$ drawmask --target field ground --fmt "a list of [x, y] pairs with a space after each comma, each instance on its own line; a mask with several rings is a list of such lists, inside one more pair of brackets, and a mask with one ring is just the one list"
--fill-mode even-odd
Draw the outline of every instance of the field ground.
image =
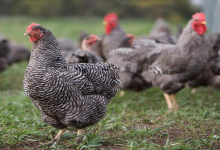
[[[177, 100], [180, 106], [180, 110], [176, 112], [171, 112], [162, 119], [156, 122], [151, 122], [167, 112], [166, 102], [160, 89], [151, 88], [139, 93], [129, 91], [125, 91], [125, 95], [121, 98], [119, 94], [108, 104], [108, 112], [105, 118], [96, 125], [87, 129], [87, 134], [82, 144], [77, 147], [77, 149], [89, 149], [94, 150], [98, 149], [121, 150], [143, 150], [148, 149], [152, 150], [165, 149], [193, 149], [220, 149], [220, 92], [211, 88], [203, 87], [199, 88], [195, 94], [191, 94], [191, 89], [187, 87], [176, 95]], [[25, 95], [22, 89], [22, 80], [28, 62], [22, 62], [11, 66], [5, 71], [0, 73], [0, 150], [38, 149], [39, 143], [49, 142], [50, 139], [59, 131], [44, 123], [40, 118], [40, 112]], [[79, 31], [84, 29], [90, 33], [101, 34], [103, 29], [101, 18], [54, 18], [50, 19], [30, 18], [23, 18], [0, 18], [0, 33], [4, 34], [9, 38], [30, 48], [31, 44], [27, 37], [23, 37], [26, 27], [33, 21], [39, 23], [48, 28], [53, 32], [56, 37], [67, 37], [76, 40]], [[121, 21], [122, 27], [129, 33], [139, 36], [148, 34], [153, 24], [153, 21], [141, 20], [126, 20]], [[53, 145], [50, 149], [71, 149], [75, 148], [74, 141], [76, 137], [76, 133], [73, 129], [69, 128], [62, 137], [60, 141]], [[172, 24], [173, 28], [176, 25]]]

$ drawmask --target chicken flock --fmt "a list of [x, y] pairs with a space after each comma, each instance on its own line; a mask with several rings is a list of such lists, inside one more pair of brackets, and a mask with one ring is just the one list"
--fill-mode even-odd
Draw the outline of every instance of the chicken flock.
[[160, 88], [163, 92], [169, 110], [174, 109], [180, 109], [174, 95], [186, 86], [186, 85], [194, 89], [200, 86], [212, 86], [220, 91], [220, 59], [219, 55], [220, 45], [220, 33], [205, 35], [206, 30], [206, 22], [205, 15], [201, 12], [193, 14], [192, 18], [178, 36], [172, 35], [170, 27], [163, 18], [158, 18], [154, 27], [149, 36], [135, 37], [125, 32], [120, 25], [119, 18], [116, 13], [110, 13], [105, 16], [103, 22], [105, 26], [105, 33], [99, 37], [96, 35], [87, 33], [83, 31], [79, 35], [79, 46], [71, 40], [64, 38], [56, 39], [50, 30], [43, 27], [39, 24], [31, 23], [28, 27], [24, 35], [29, 36], [29, 40], [33, 43], [31, 53], [25, 48], [20, 45], [14, 46], [16, 44], [3, 37], [0, 37], [0, 58], [1, 66], [0, 70], [4, 70], [10, 64], [23, 60], [30, 60], [24, 76], [23, 83], [24, 92], [41, 112], [42, 120], [48, 124], [60, 130], [56, 136], [47, 145], [52, 145], [59, 139], [69, 126], [78, 130], [77, 134], [76, 143], [81, 144], [86, 127], [96, 124], [104, 117], [107, 110], [107, 105], [114, 96], [121, 90], [129, 89], [135, 91], [141, 91], [154, 86]]

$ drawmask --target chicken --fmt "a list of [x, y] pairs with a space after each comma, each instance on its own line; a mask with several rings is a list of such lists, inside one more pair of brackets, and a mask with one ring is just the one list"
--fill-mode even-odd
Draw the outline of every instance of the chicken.
[[41, 112], [41, 116], [44, 122], [60, 130], [59, 133], [46, 145], [51, 145], [59, 139], [65, 131], [67, 127], [72, 127], [78, 129], [76, 143], [82, 143], [82, 136], [85, 132], [86, 127], [96, 124], [104, 117], [107, 110], [106, 106], [110, 101], [111, 98], [117, 94], [118, 90], [116, 87], [120, 82], [120, 78], [116, 72], [117, 67], [107, 63], [87, 64], [82, 63], [78, 64], [67, 65], [67, 64], [60, 51], [57, 40], [49, 30], [35, 23], [33, 23], [28, 26], [26, 33], [23, 35], [29, 35], [29, 39], [33, 44], [31, 52], [31, 57], [24, 76], [23, 84], [24, 92]]
[[0, 68], [5, 68], [6, 70], [7, 66], [8, 66], [14, 63], [22, 61], [29, 60], [30, 56], [30, 51], [25, 47], [8, 39], [3, 36], [0, 36], [0, 54], [2, 67]]
[[68, 56], [73, 52], [78, 49], [78, 47], [74, 42], [69, 39], [65, 38], [60, 38], [56, 41], [58, 41], [59, 47], [62, 55], [66, 60]]
[[152, 49], [152, 53], [148, 53], [149, 65], [143, 69], [142, 76], [146, 81], [151, 82], [154, 86], [158, 87], [163, 90], [166, 101], [169, 109], [174, 108], [179, 108], [175, 98], [174, 94], [183, 89], [187, 81], [195, 79], [205, 68], [207, 64], [209, 56], [209, 52], [211, 48], [211, 45], [207, 38], [203, 35], [206, 31], [206, 24], [205, 15], [201, 12], [193, 15], [192, 18], [184, 29], [176, 45], [162, 44], [155, 44], [155, 46], [148, 49]]
[[82, 45], [82, 49], [79, 49], [73, 52], [67, 56], [66, 60], [68, 64], [79, 63], [94, 63], [103, 62], [103, 59], [100, 57], [98, 55], [95, 51], [92, 51], [92, 49], [93, 45], [97, 43], [100, 40], [97, 35], [96, 35], [90, 34], [92, 35], [89, 35], [85, 37], [84, 38], [81, 43]]
[[[212, 70], [216, 70], [211, 68], [213, 65], [213, 61], [214, 63], [219, 56], [218, 52], [220, 48], [220, 34], [218, 33], [214, 33], [216, 34], [210, 34], [207, 36], [210, 42], [211, 42], [212, 48], [210, 52], [209, 53], [210, 58], [209, 56], [208, 64], [205, 70], [195, 79], [187, 83], [189, 87], [193, 88], [191, 92], [193, 95], [196, 91], [196, 88], [200, 86], [212, 86], [214, 84], [213, 79], [216, 77], [214, 76], [218, 76], [218, 73]], [[214, 68], [216, 68], [215, 66]]]
[[96, 50], [99, 55], [105, 60], [106, 60], [109, 54], [109, 51], [113, 49], [121, 47], [123, 45], [125, 45], [121, 43], [128, 41], [126, 42], [129, 42], [129, 38], [128, 40], [124, 40], [127, 39], [127, 36], [123, 29], [121, 28], [118, 20], [118, 16], [114, 13], [109, 13], [104, 17], [104, 21], [103, 22], [105, 25], [105, 34], [100, 38], [102, 39], [98, 45], [97, 46]]
[[29, 61], [30, 55], [30, 50], [29, 50], [25, 47], [24, 46], [19, 44], [12, 41], [9, 41], [10, 54], [9, 54], [10, 56], [8, 57], [12, 59], [12, 63], [14, 63], [22, 61]]

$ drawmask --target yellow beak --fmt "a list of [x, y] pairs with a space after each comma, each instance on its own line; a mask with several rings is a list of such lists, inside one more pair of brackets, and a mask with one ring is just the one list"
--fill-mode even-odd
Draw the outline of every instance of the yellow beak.
[[24, 36], [30, 35], [30, 32], [32, 31], [28, 31], [24, 33]]
[[203, 21], [200, 23], [206, 25], [208, 23], [205, 21]]
[[105, 25], [107, 24], [107, 21], [105, 21], [101, 22]]

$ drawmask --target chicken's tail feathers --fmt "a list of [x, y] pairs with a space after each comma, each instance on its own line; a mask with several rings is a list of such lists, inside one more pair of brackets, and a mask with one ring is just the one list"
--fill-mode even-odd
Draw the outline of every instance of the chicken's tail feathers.
[[[88, 85], [92, 85], [92, 89], [91, 87], [85, 87], [86, 85], [85, 85], [79, 89], [82, 89], [82, 93], [83, 91], [84, 93], [83, 89], [90, 88], [84, 92], [87, 92], [86, 94], [96, 94], [105, 96], [107, 99], [111, 99], [113, 97], [117, 94], [119, 90], [116, 88], [117, 86], [121, 81], [119, 75], [118, 75], [116, 70], [119, 68], [115, 66], [114, 65], [109, 63], [104, 63], [100, 62], [95, 64], [84, 63], [74, 64], [74, 68], [83, 74], [86, 78], [89, 83]], [[87, 91], [91, 91], [89, 93]]]

